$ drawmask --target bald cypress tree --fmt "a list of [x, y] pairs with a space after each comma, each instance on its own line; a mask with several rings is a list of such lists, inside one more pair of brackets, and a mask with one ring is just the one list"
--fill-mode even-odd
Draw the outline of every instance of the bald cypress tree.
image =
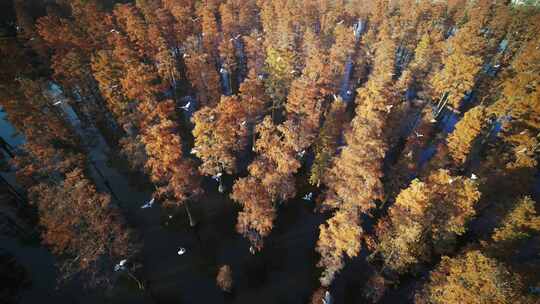
[[177, 36], [177, 41], [180, 43], [195, 33], [198, 29], [198, 24], [196, 18], [192, 17], [195, 15], [195, 0], [162, 0], [163, 7], [174, 17], [175, 22], [172, 28]]
[[520, 295], [520, 290], [522, 287], [519, 278], [514, 274], [503, 264], [477, 250], [472, 250], [454, 258], [444, 257], [436, 269], [430, 273], [430, 279], [424, 288], [424, 292], [416, 296], [415, 303], [449, 303], [457, 301], [466, 301], [472, 303], [480, 303], [486, 301], [496, 303], [533, 303], [531, 298], [530, 302]]
[[379, 241], [377, 251], [382, 257], [385, 267], [399, 273], [407, 272], [419, 264], [431, 261], [434, 255], [451, 252], [457, 237], [465, 233], [466, 225], [474, 216], [476, 212], [474, 208], [481, 194], [472, 180], [457, 176], [451, 176], [447, 170], [438, 170], [430, 175], [425, 182], [414, 180], [408, 188], [400, 192], [394, 204], [390, 207], [388, 218], [380, 221], [377, 228], [377, 234]]
[[486, 2], [481, 5], [474, 7], [471, 6], [469, 12], [470, 16], [466, 23], [458, 29], [456, 34], [448, 39], [442, 61], [444, 65], [443, 69], [433, 77], [431, 83], [436, 94], [449, 104], [453, 109], [458, 110], [462, 99], [468, 92], [472, 90], [477, 76], [481, 69], [484, 62], [486, 39], [483, 34], [482, 29], [489, 20], [490, 8], [491, 5]]
[[450, 155], [456, 164], [460, 166], [464, 165], [468, 159], [469, 154], [475, 143], [475, 141], [485, 129], [487, 126], [485, 115], [485, 108], [482, 106], [477, 106], [466, 112], [463, 118], [457, 123], [454, 131], [449, 136], [447, 140]]
[[136, 254], [137, 248], [133, 242], [133, 235], [125, 226], [118, 211], [112, 204], [109, 195], [98, 193], [93, 185], [83, 174], [81, 169], [76, 169], [66, 174], [66, 179], [57, 185], [42, 182], [31, 189], [30, 196], [33, 203], [37, 206], [40, 216], [39, 221], [44, 230], [42, 234], [43, 242], [51, 248], [52, 252], [59, 256], [60, 266], [60, 281], [64, 283], [76, 277], [85, 278], [85, 285], [91, 286], [110, 287], [114, 284], [113, 280], [114, 266], [121, 260], [126, 260], [131, 258]]
[[320, 132], [316, 140], [314, 148], [315, 152], [315, 159], [311, 169], [310, 184], [319, 186], [326, 175], [331, 164], [332, 159], [337, 152], [338, 145], [340, 140], [345, 118], [346, 104], [339, 98], [333, 102], [325, 116], [325, 120]]
[[241, 204], [244, 209], [238, 214], [237, 231], [249, 239], [256, 250], [261, 250], [263, 246], [263, 238], [271, 232], [276, 214], [276, 208], [278, 204], [286, 201], [296, 195], [296, 189], [293, 175], [300, 166], [294, 150], [283, 137], [282, 130], [272, 122], [268, 115], [257, 127], [258, 137], [254, 149], [257, 154], [256, 158], [248, 167], [249, 175], [238, 179], [234, 184], [231, 198]]
[[320, 279], [322, 287], [329, 287], [335, 276], [344, 266], [344, 257], [347, 256], [350, 258], [357, 256], [360, 250], [361, 237], [363, 232], [359, 224], [356, 212], [346, 211], [338, 211], [324, 224], [320, 225], [320, 230], [319, 239], [317, 243], [316, 250], [322, 256], [317, 266], [325, 268]]
[[211, 62], [215, 64], [218, 62], [218, 55], [219, 35], [217, 26], [218, 26], [216, 18], [215, 11], [207, 6], [200, 6], [200, 9], [198, 13], [201, 20], [202, 44], [204, 50], [210, 57]]
[[192, 120], [195, 125], [193, 132], [195, 138], [194, 151], [197, 156], [202, 159], [203, 163], [199, 169], [204, 175], [214, 175], [221, 173], [236, 174], [238, 170], [237, 155], [242, 153], [248, 145], [250, 130], [259, 117], [263, 114], [267, 100], [262, 82], [258, 77], [251, 72], [250, 77], [240, 85], [240, 94], [231, 96], [222, 96], [218, 105], [213, 108], [205, 107], [196, 112]]
[[205, 52], [200, 41], [195, 37], [190, 37], [184, 44], [186, 51], [184, 57], [183, 55], [187, 70], [187, 77], [196, 91], [200, 107], [207, 106], [214, 106], [218, 103], [220, 94], [220, 82], [218, 73], [215, 67], [215, 62], [211, 55]]
[[530, 197], [526, 196], [517, 200], [514, 206], [503, 220], [500, 226], [494, 232], [492, 236], [496, 248], [500, 248], [499, 243], [502, 247], [509, 246], [506, 248], [510, 250], [511, 244], [519, 241], [532, 238], [534, 234], [538, 234], [540, 231], [540, 216], [538, 216], [535, 208], [536, 202]]

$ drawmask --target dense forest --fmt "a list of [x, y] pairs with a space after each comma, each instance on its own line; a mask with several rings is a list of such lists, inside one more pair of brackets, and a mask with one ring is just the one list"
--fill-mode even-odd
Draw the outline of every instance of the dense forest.
[[0, 47], [0, 234], [0, 303], [334, 303], [498, 303], [540, 303], [540, 73], [540, 6], [533, 1], [471, 0], [75, 0], [8, 0], [1, 2]]

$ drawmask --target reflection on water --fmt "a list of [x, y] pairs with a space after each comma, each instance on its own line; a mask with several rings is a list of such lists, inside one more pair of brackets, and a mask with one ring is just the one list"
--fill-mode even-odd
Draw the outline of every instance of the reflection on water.
[[20, 145], [24, 143], [24, 137], [19, 133], [17, 131], [7, 120], [6, 116], [7, 116], [2, 107], [0, 105], [0, 136], [9, 144], [14, 147], [20, 146]]

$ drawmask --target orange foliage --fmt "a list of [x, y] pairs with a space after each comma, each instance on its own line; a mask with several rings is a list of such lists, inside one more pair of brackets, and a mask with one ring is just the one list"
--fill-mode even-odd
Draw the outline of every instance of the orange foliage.
[[62, 257], [60, 265], [63, 281], [79, 274], [85, 275], [87, 285], [111, 285], [112, 275], [115, 263], [123, 259], [128, 259], [134, 254], [136, 249], [131, 242], [131, 234], [124, 226], [120, 218], [119, 211], [112, 206], [108, 195], [98, 193], [94, 187], [79, 168], [66, 175], [65, 179], [61, 184], [56, 186], [42, 183], [32, 188], [30, 192], [32, 202], [37, 205], [40, 216], [40, 225], [45, 229], [42, 234], [43, 242], [49, 246], [54, 253]]

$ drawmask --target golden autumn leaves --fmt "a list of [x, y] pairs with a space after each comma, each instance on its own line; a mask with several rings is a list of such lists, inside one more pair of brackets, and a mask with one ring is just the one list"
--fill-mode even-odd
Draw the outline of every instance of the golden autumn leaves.
[[82, 275], [86, 280], [85, 284], [93, 286], [98, 285], [106, 286], [111, 284], [114, 263], [122, 259], [129, 259], [137, 249], [133, 247], [131, 232], [125, 228], [117, 207], [113, 207], [109, 195], [98, 193], [92, 184], [79, 168], [67, 173], [63, 182], [55, 186], [43, 182], [31, 189], [31, 199], [38, 207], [40, 211], [39, 224], [46, 228], [42, 235], [43, 242], [51, 247], [53, 252], [64, 257], [59, 264], [62, 272], [62, 280], [68, 280], [77, 275]]
[[[431, 303], [443, 303], [463, 296], [475, 300], [492, 293], [495, 299], [514, 298], [511, 290], [495, 288], [508, 280], [508, 262], [485, 249], [491, 246], [516, 251], [516, 240], [528, 238], [538, 231], [535, 202], [527, 195], [538, 166], [539, 101], [538, 22], [532, 14], [511, 10], [503, 2], [478, 1], [471, 5], [465, 2], [404, 1], [390, 4], [386, 1], [208, 1], [204, 2], [162, 0], [117, 5], [109, 14], [90, 1], [88, 7], [74, 0], [69, 18], [50, 15], [39, 20], [37, 30], [53, 54], [50, 58], [54, 76], [64, 87], [99, 95], [122, 129], [119, 142], [134, 168], [144, 168], [157, 188], [155, 194], [169, 204], [180, 205], [201, 196], [201, 175], [220, 177], [222, 173], [237, 176], [229, 196], [242, 207], [235, 228], [260, 250], [275, 224], [279, 205], [296, 197], [298, 173], [303, 165], [314, 164], [307, 168], [310, 183], [322, 191], [317, 200], [333, 214], [319, 228], [319, 238], [315, 250], [320, 254], [321, 284], [326, 289], [345, 265], [344, 257], [355, 258], [364, 250], [371, 254], [376, 275], [368, 281], [384, 290], [385, 278], [413, 272], [448, 254], [434, 270], [424, 291]], [[87, 179], [73, 168], [84, 165], [82, 157], [71, 149], [57, 149], [51, 142], [73, 147], [77, 145], [57, 117], [46, 122], [38, 116], [55, 111], [38, 96], [41, 82], [20, 82], [20, 93], [2, 104], [21, 125], [26, 125], [27, 150], [32, 157], [20, 160], [20, 176], [39, 178], [53, 172], [61, 177], [51, 185], [40, 185], [48, 199], [56, 192], [67, 200], [81, 199], [106, 200], [85, 184]], [[500, 205], [503, 213], [488, 246], [471, 250], [458, 245], [475, 217], [490, 215]], [[65, 251], [75, 234], [70, 230], [82, 217], [60, 226], [44, 209], [44, 225], [50, 228], [47, 241]], [[192, 126], [182, 123], [178, 113], [195, 109]], [[487, 275], [474, 295], [463, 286], [476, 284], [480, 277], [470, 271]], [[98, 105], [85, 100], [88, 113], [104, 113]], [[185, 153], [190, 143], [186, 131], [191, 131], [194, 140], [192, 156]], [[192, 107], [180, 103], [179, 96], [194, 96]], [[353, 25], [366, 27], [362, 37], [355, 34]], [[372, 215], [374, 231], [370, 225], [361, 219]], [[455, 126], [443, 120], [449, 117], [459, 121]], [[498, 50], [506, 39], [509, 51]], [[226, 86], [220, 81], [224, 74], [230, 78]], [[107, 216], [84, 210], [108, 221]], [[353, 105], [345, 96], [357, 96]], [[28, 103], [23, 108], [18, 104], [19, 99]], [[65, 189], [75, 189], [73, 196]]]
[[475, 216], [475, 205], [481, 196], [473, 180], [457, 176], [451, 176], [448, 171], [440, 170], [431, 174], [425, 182], [413, 180], [410, 185], [399, 193], [394, 204], [390, 207], [388, 217], [389, 222], [381, 221], [378, 228], [379, 240], [378, 251], [384, 260], [386, 266], [398, 272], [405, 272], [420, 262], [430, 260], [433, 254], [439, 254], [451, 251], [456, 238], [464, 233], [466, 225]]

